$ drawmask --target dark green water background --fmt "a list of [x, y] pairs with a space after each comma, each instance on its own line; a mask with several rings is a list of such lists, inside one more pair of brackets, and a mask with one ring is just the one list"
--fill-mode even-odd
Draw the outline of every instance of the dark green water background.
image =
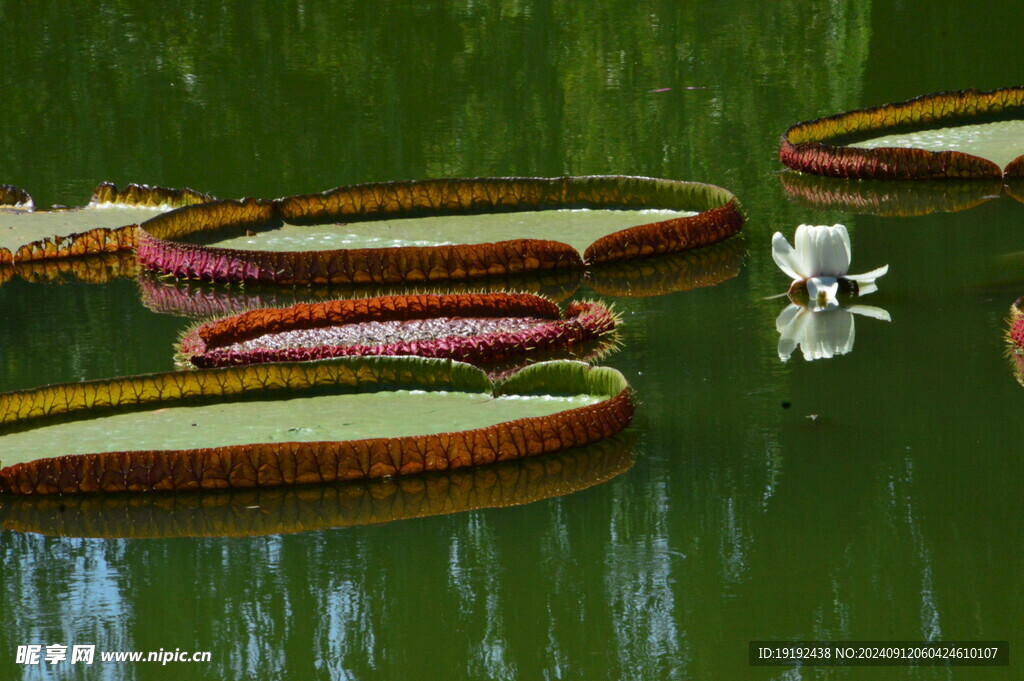
[[[713, 287], [642, 299], [611, 298], [624, 318], [623, 349], [606, 360], [626, 374], [640, 398], [631, 469], [601, 486], [528, 505], [297, 534], [234, 538], [74, 539], [0, 530], [0, 678], [149, 679], [1020, 679], [1024, 653], [1021, 497], [1024, 394], [1003, 356], [1004, 317], [1024, 284], [1024, 250], [1024, 206], [1003, 195], [966, 211], [897, 219], [809, 207], [786, 199], [775, 154], [779, 134], [795, 121], [946, 89], [1024, 84], [1019, 48], [1024, 6], [1018, 2], [613, 1], [609, 2], [176, 2], [0, 3], [0, 182], [23, 186], [41, 203], [83, 204], [99, 180], [187, 186], [223, 197], [289, 195], [357, 182], [454, 176], [624, 173], [713, 182], [735, 191], [748, 213], [740, 274]], [[16, 279], [0, 287], [0, 390], [172, 368], [171, 345], [188, 320], [147, 310], [132, 278], [101, 285], [30, 283]], [[763, 300], [789, 284], [770, 259], [770, 233], [836, 220], [851, 227], [855, 272], [890, 264], [879, 291], [864, 302], [888, 309], [892, 323], [858, 318], [854, 351], [832, 360], [779, 362], [775, 319], [785, 300]], [[1009, 668], [751, 668], [746, 645], [752, 639], [1010, 640]], [[17, 644], [94, 644], [105, 650], [211, 650], [213, 663], [61, 665], [54, 671], [14, 664]]]

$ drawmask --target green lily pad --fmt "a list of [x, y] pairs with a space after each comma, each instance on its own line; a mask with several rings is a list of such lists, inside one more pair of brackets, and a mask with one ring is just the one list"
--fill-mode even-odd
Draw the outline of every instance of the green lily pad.
[[22, 247], [37, 241], [54, 238], [60, 248], [70, 246], [76, 235], [98, 228], [113, 229], [140, 223], [170, 209], [110, 205], [105, 207], [88, 207], [58, 210], [34, 211], [5, 207], [0, 209], [0, 248], [5, 248], [15, 253]]
[[549, 178], [469, 178], [349, 185], [321, 193], [268, 200], [222, 201], [187, 207], [141, 224], [137, 251], [140, 265], [151, 271], [186, 279], [289, 286], [326, 285], [403, 284], [515, 276], [528, 273], [578, 269], [597, 264], [632, 260], [701, 248], [725, 240], [739, 231], [743, 221], [736, 198], [725, 189], [701, 183], [625, 176]]
[[878, 136], [847, 144], [851, 147], [869, 149], [887, 147], [928, 150], [933, 152], [956, 151], [984, 158], [1004, 167], [1019, 156], [1024, 155], [1024, 120], [1007, 120], [993, 122], [937, 128]]
[[902, 180], [1012, 178], [1024, 176], [1024, 85], [985, 92], [974, 89], [925, 95], [906, 101], [842, 113], [796, 124], [783, 133], [779, 155], [782, 162], [795, 170], [823, 176], [857, 179]]
[[47, 210], [35, 210], [33, 200], [24, 190], [6, 185], [0, 186], [0, 233], [0, 253], [10, 253], [10, 263], [29, 262], [131, 251], [135, 244], [135, 225], [179, 207], [207, 202], [214, 198], [188, 189], [170, 189], [146, 185], [130, 184], [121, 190], [111, 183], [100, 183], [86, 206], [73, 208], [57, 207]]
[[521, 239], [547, 239], [556, 238], [581, 252], [600, 238], [620, 230], [657, 221], [694, 216], [697, 212], [652, 209], [646, 210], [620, 210], [564, 209], [460, 216], [456, 215], [309, 226], [286, 224], [279, 228], [207, 243], [214, 247], [266, 251], [303, 251], [360, 248], [422, 247], [462, 244], [478, 244]]
[[174, 490], [266, 486], [395, 476], [520, 458], [595, 442], [627, 426], [633, 412], [625, 381], [617, 371], [565, 360], [533, 364], [495, 387], [480, 369], [457, 362], [409, 357], [359, 358], [159, 374], [54, 386], [0, 394], [0, 434], [4, 443], [0, 491], [23, 493]]
[[317, 442], [412, 436], [480, 428], [515, 419], [549, 415], [600, 401], [598, 396], [494, 396], [488, 392], [396, 390], [361, 394], [309, 396], [293, 399], [160, 408], [155, 410], [111, 415], [36, 428], [3, 436], [5, 453], [0, 465], [6, 466], [32, 461], [42, 456], [75, 455], [104, 451], [169, 450], [280, 442]]

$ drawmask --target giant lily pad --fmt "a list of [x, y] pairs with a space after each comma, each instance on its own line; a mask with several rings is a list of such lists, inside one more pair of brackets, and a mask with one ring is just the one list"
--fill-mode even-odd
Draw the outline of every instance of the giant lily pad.
[[37, 210], [30, 196], [19, 188], [4, 186], [0, 192], [0, 262], [15, 263], [131, 251], [135, 245], [135, 225], [174, 208], [207, 201], [213, 198], [187, 189], [170, 189], [132, 184], [121, 190], [111, 183], [102, 183], [96, 189], [89, 203], [85, 207]]
[[370, 480], [309, 486], [235, 490], [217, 490], [195, 494], [15, 496], [0, 499], [0, 529], [57, 536], [150, 538], [230, 536], [249, 536], [290, 533], [375, 524], [457, 513], [478, 509], [511, 507], [569, 495], [605, 483], [629, 469], [633, 462], [631, 437], [615, 436], [593, 444], [540, 457], [387, 480]]
[[480, 369], [458, 362], [410, 357], [355, 358], [168, 373], [52, 386], [0, 394], [0, 436], [4, 445], [0, 473], [0, 492], [30, 494], [211, 489], [233, 487], [261, 487], [399, 476], [524, 458], [596, 442], [622, 430], [631, 421], [633, 408], [626, 381], [618, 371], [565, 360], [530, 365], [496, 387]]
[[152, 219], [141, 226], [138, 253], [140, 264], [152, 271], [207, 281], [295, 285], [411, 283], [514, 275], [529, 272], [569, 269], [687, 250], [718, 242], [738, 232], [743, 221], [735, 197], [724, 189], [705, 184], [632, 177], [610, 176], [553, 178], [488, 178], [381, 183], [341, 187], [324, 193], [273, 200], [224, 201], [189, 207]]
[[1024, 86], [986, 92], [968, 90], [927, 95], [903, 102], [847, 112], [795, 125], [785, 132], [781, 140], [780, 158], [784, 164], [797, 170], [825, 176], [864, 179], [954, 179], [1024, 177]]
[[182, 337], [179, 355], [194, 366], [203, 368], [273, 362], [316, 360], [332, 357], [380, 355], [409, 355], [454, 359], [475, 364], [494, 365], [529, 353], [572, 348], [611, 335], [618, 321], [609, 309], [600, 303], [579, 302], [571, 304], [564, 315], [552, 301], [529, 294], [492, 293], [486, 294], [390, 296], [295, 305], [282, 309], [258, 309], [196, 326]]

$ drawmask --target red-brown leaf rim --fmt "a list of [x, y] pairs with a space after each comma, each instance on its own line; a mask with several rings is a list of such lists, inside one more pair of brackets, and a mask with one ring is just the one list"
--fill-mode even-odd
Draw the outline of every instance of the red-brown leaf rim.
[[[564, 316], [553, 302], [532, 294], [485, 293], [477, 294], [438, 295], [420, 294], [297, 304], [287, 308], [251, 310], [231, 317], [201, 324], [186, 332], [179, 345], [179, 355], [196, 367], [205, 368], [272, 362], [319, 360], [331, 357], [381, 355], [408, 355], [453, 359], [478, 365], [500, 363], [523, 355], [574, 347], [612, 332], [617, 324], [614, 314], [601, 303], [576, 302], [569, 305]], [[322, 345], [311, 347], [260, 348], [234, 351], [230, 346], [268, 334], [369, 322], [386, 322], [444, 318], [479, 318], [524, 317], [547, 320], [527, 328], [514, 331], [483, 332], [470, 336], [453, 335], [380, 344]]]
[[844, 138], [865, 133], [909, 130], [1024, 116], [1024, 85], [985, 92], [972, 89], [923, 95], [903, 102], [850, 111], [796, 124], [782, 135], [779, 156], [782, 163], [796, 170], [830, 177], [896, 180], [993, 178], [1024, 176], [1024, 156], [1016, 158], [1004, 170], [989, 160], [958, 151], [930, 151], [922, 149], [884, 147], [873, 149], [838, 146]]
[[[457, 279], [470, 279], [584, 267], [591, 264], [627, 260], [703, 247], [739, 232], [743, 219], [734, 195], [723, 189], [708, 184], [626, 176], [592, 176], [553, 178], [479, 178], [391, 182], [345, 186], [321, 193], [273, 200], [224, 201], [185, 208], [153, 218], [141, 226], [138, 245], [139, 263], [149, 270], [182, 278], [208, 281], [292, 285], [420, 283]], [[567, 244], [552, 240], [523, 239], [481, 244], [288, 252], [253, 251], [202, 246], [178, 240], [196, 233], [285, 222], [301, 225], [381, 219], [532, 210], [567, 207], [614, 208], [656, 208], [700, 211], [697, 215], [652, 223], [621, 230], [597, 240], [582, 255]]]

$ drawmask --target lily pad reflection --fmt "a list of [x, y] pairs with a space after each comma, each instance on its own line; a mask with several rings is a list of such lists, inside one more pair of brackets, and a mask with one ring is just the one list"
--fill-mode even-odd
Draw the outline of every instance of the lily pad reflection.
[[569, 495], [607, 482], [628, 470], [633, 465], [633, 437], [624, 434], [591, 445], [536, 458], [385, 481], [374, 480], [285, 488], [211, 491], [198, 494], [106, 495], [7, 498], [0, 505], [0, 529], [56, 536], [139, 538], [247, 536], [292, 533], [377, 524], [458, 513], [477, 509], [513, 507]]
[[134, 254], [129, 252], [118, 252], [108, 254], [70, 258], [59, 258], [19, 263], [12, 268], [12, 272], [25, 281], [42, 284], [61, 284], [72, 283], [103, 284], [114, 280], [134, 277], [137, 271], [137, 264]]
[[[582, 283], [601, 296], [630, 298], [659, 296], [717, 285], [736, 276], [741, 269], [747, 254], [746, 244], [741, 237], [695, 250], [618, 263], [603, 264], [585, 270], [560, 270], [465, 281], [439, 281], [417, 285], [414, 290], [419, 293], [455, 294], [509, 291], [534, 293], [560, 303], [576, 295]], [[139, 291], [143, 304], [153, 312], [203, 320], [235, 314], [256, 308], [285, 307], [301, 302], [314, 302], [335, 299], [361, 298], [409, 293], [409, 286], [402, 284], [378, 285], [333, 285], [302, 287], [255, 286], [227, 287], [197, 281], [172, 279], [141, 271], [138, 276]]]
[[[1001, 196], [1003, 192], [1003, 180], [989, 179], [906, 182], [880, 180], [867, 182], [858, 180], [821, 177], [790, 171], [779, 174], [783, 190], [790, 201], [818, 210], [840, 210], [844, 212], [891, 217], [919, 216], [939, 212], [957, 212], [973, 208]], [[1008, 187], [1007, 194], [1014, 196]]]

